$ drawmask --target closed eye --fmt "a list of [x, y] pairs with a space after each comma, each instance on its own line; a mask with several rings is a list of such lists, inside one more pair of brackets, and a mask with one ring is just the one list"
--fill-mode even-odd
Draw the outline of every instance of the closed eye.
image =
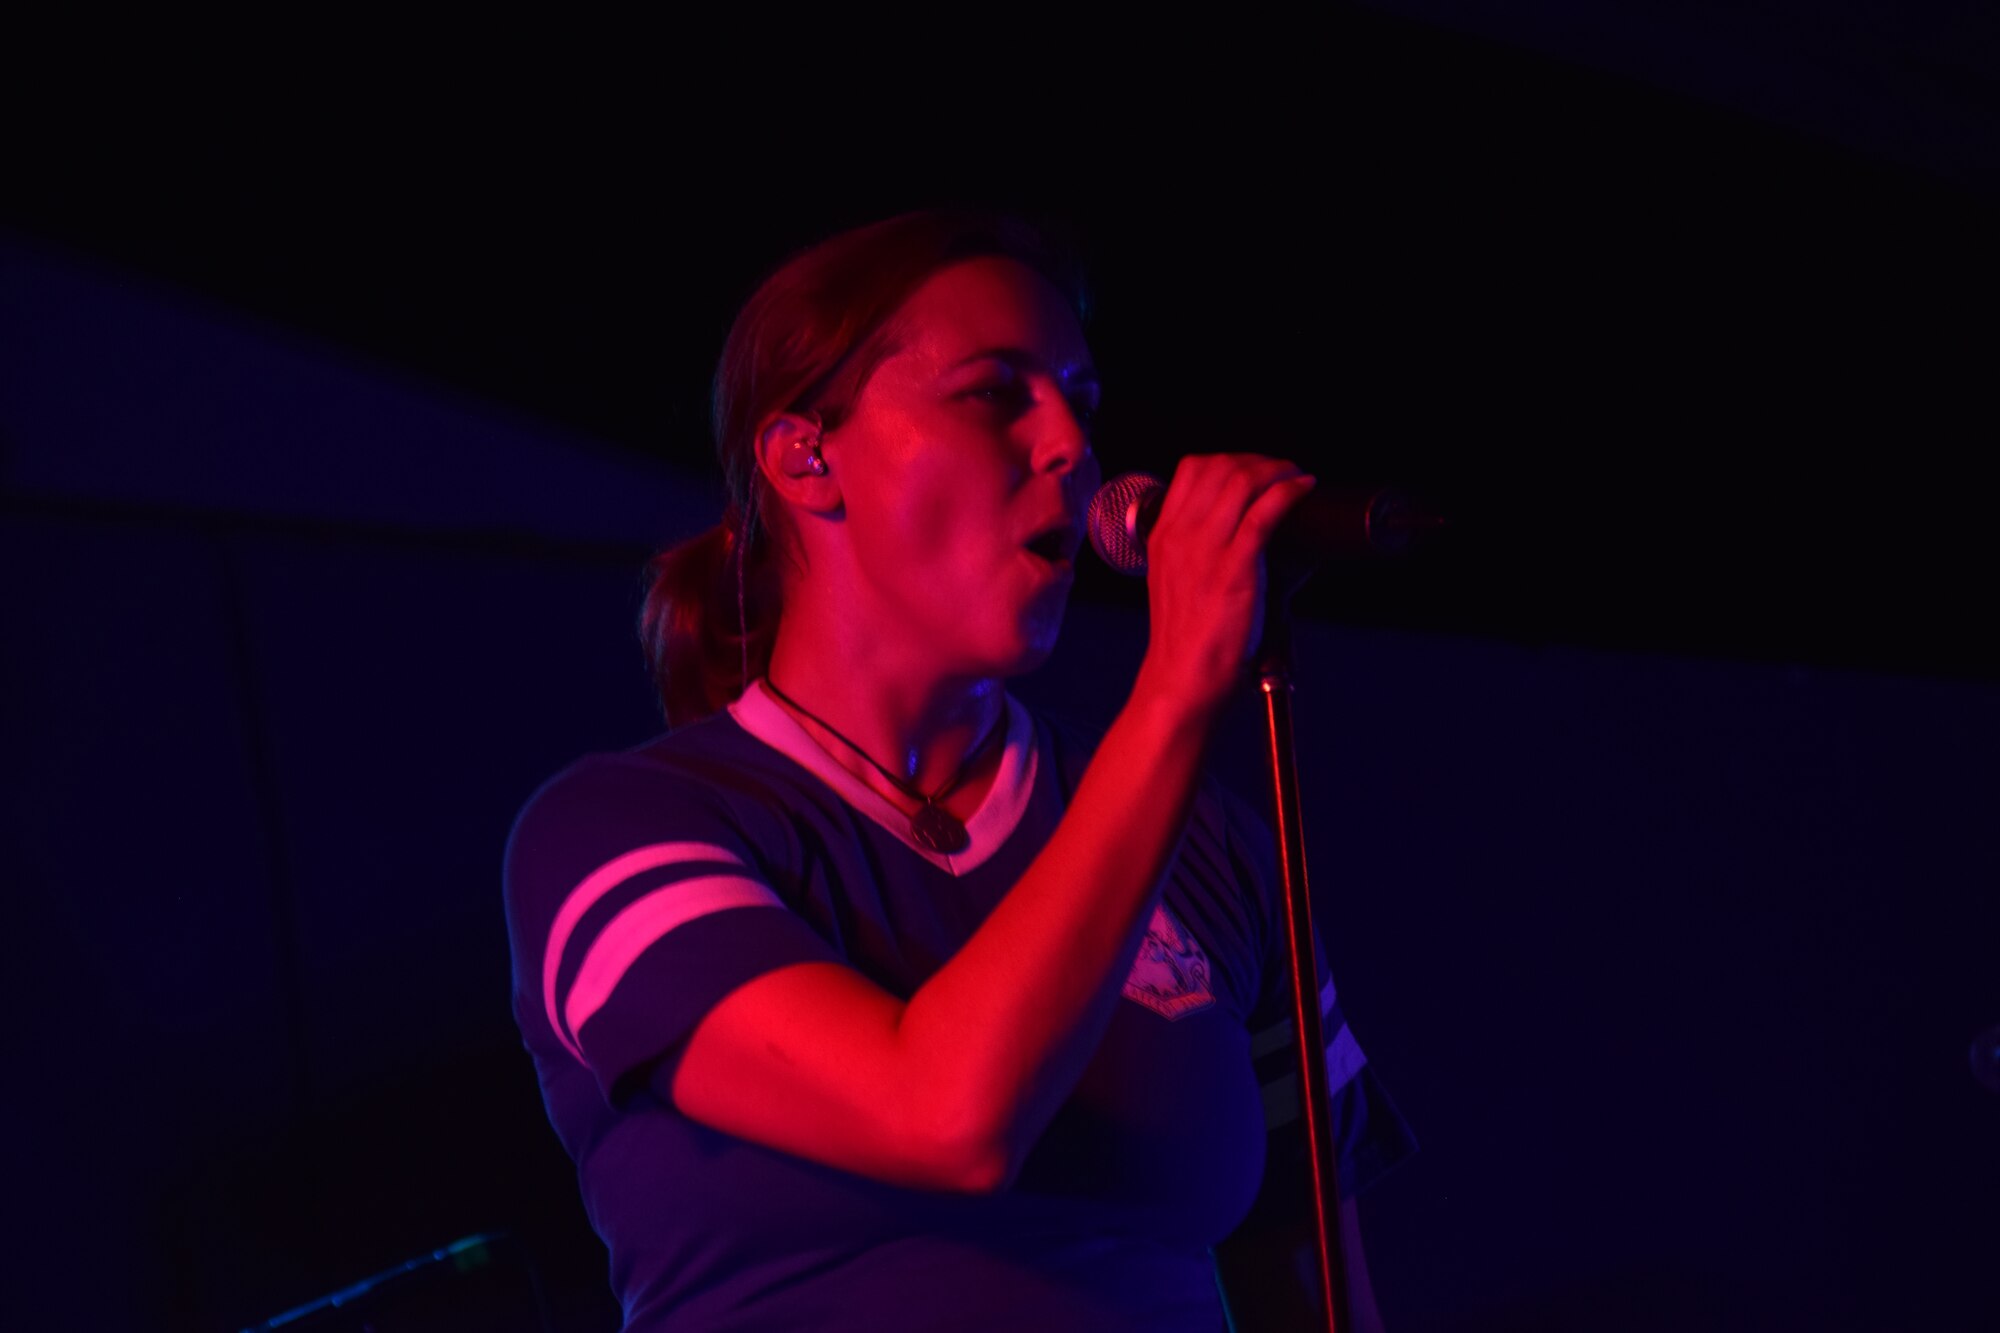
[[1101, 407], [1101, 390], [1097, 384], [1092, 383], [1079, 387], [1068, 395], [1069, 407], [1079, 423], [1087, 433], [1094, 427]]
[[1007, 380], [979, 385], [967, 390], [963, 396], [987, 403], [1011, 417], [1020, 415], [1033, 405], [1033, 396], [1027, 385], [1018, 380]]

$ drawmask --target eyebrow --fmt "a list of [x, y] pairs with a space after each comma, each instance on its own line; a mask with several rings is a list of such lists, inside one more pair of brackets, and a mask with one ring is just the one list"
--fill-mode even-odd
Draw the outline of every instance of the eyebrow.
[[[1016, 368], [1036, 368], [1044, 364], [1038, 357], [1024, 349], [1008, 346], [998, 346], [981, 349], [963, 358], [948, 368], [947, 374], [982, 360], [997, 360]], [[1056, 370], [1056, 378], [1067, 387], [1100, 384], [1100, 378], [1094, 365], [1087, 361]]]

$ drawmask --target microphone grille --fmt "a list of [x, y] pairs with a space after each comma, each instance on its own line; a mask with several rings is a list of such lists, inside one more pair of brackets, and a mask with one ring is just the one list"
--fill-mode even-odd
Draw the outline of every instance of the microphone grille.
[[1145, 575], [1148, 565], [1144, 535], [1139, 524], [1142, 507], [1148, 499], [1165, 491], [1165, 485], [1159, 478], [1145, 473], [1135, 472], [1122, 475], [1101, 486], [1089, 503], [1086, 516], [1087, 530], [1092, 546], [1107, 565], [1119, 573], [1134, 576]]

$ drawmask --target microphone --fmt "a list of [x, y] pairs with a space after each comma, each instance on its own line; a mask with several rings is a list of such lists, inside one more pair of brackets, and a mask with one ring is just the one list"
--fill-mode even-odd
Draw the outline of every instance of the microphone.
[[[1444, 525], [1442, 517], [1422, 511], [1404, 493], [1388, 487], [1364, 488], [1316, 486], [1284, 517], [1266, 549], [1272, 559], [1310, 568], [1325, 560], [1398, 555], [1409, 549], [1417, 539]], [[1086, 521], [1092, 547], [1113, 570], [1133, 577], [1147, 573], [1147, 541], [1166, 493], [1166, 483], [1148, 473], [1126, 473], [1102, 485], [1089, 503]]]

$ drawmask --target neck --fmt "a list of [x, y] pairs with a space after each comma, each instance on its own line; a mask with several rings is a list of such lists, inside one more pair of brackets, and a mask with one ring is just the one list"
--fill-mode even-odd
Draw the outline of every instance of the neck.
[[991, 747], [972, 771], [958, 774], [968, 753], [1000, 723], [1004, 700], [998, 679], [955, 677], [884, 652], [879, 645], [854, 645], [848, 652], [830, 651], [825, 639], [794, 631], [789, 621], [781, 627], [773, 647], [769, 676], [783, 692], [814, 716], [799, 719], [841, 765], [879, 789], [886, 785], [880, 775], [815, 721], [832, 727], [877, 762], [926, 794], [959, 775], [959, 782], [943, 803], [950, 808], [975, 808], [989, 783], [998, 751]]

